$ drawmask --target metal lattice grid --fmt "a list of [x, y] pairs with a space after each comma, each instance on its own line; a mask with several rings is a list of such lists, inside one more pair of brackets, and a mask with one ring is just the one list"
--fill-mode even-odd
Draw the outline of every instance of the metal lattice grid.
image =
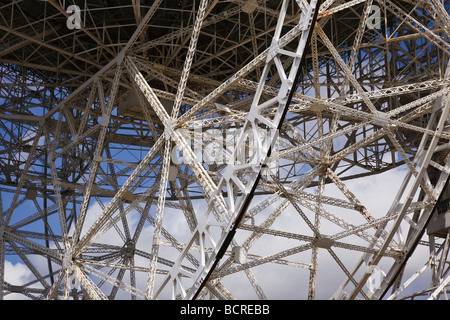
[[[1, 135], [0, 164], [0, 270], [0, 298], [61, 299], [229, 299], [237, 298], [342, 299], [447, 298], [449, 241], [446, 202], [449, 165], [448, 97], [449, 93], [449, 2], [437, 0], [270, 1], [210, 0], [188, 1], [41, 1], [22, 0], [0, 4]], [[67, 10], [71, 4], [79, 7], [78, 16]]]

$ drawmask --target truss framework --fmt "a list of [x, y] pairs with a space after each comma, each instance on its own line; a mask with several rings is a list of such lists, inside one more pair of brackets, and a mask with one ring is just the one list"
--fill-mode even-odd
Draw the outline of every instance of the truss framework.
[[[368, 299], [447, 298], [449, 237], [424, 233], [445, 193], [450, 172], [448, 119], [450, 74], [449, 3], [444, 1], [378, 0], [330, 1], [233, 1], [202, 0], [197, 2], [131, 1], [130, 5], [111, 0], [108, 9], [96, 1], [85, 2], [80, 29], [68, 30], [64, 23], [70, 16], [63, 1], [49, 0], [33, 7], [25, 0], [1, 6], [0, 39], [0, 133], [0, 298], [23, 297], [34, 299], [240, 299], [235, 283], [247, 283], [254, 295], [243, 296], [267, 299], [275, 289], [266, 276], [304, 284], [305, 292], [287, 290], [299, 298]], [[369, 208], [366, 197], [354, 187], [386, 172], [402, 173], [402, 181], [392, 199], [377, 199], [392, 204], [386, 210]], [[13, 264], [26, 266], [28, 279], [17, 284], [10, 281]], [[426, 263], [416, 268], [415, 259], [421, 248], [428, 248]], [[432, 288], [412, 285], [430, 273]], [[370, 19], [383, 19], [379, 29], [370, 28]], [[330, 267], [337, 279], [322, 283]]]

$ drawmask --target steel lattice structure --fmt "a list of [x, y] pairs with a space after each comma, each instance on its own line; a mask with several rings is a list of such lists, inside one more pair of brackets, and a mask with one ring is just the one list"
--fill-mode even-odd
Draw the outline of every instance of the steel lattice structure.
[[[447, 298], [450, 278], [448, 254], [450, 221], [447, 183], [450, 172], [450, 136], [448, 116], [450, 104], [450, 2], [446, 0], [224, 0], [130, 0], [49, 0], [45, 1], [15, 0], [0, 2], [0, 281], [0, 298], [63, 299], [258, 299], [277, 298], [308, 299], [370, 299]], [[370, 188], [370, 180], [390, 173], [402, 178], [390, 200]], [[362, 198], [358, 186], [378, 203], [386, 202], [386, 209], [373, 210]], [[13, 278], [19, 267], [25, 275], [20, 279]]]

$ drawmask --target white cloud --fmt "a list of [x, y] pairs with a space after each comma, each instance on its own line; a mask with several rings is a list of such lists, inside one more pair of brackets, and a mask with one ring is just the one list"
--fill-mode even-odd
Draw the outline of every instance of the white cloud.
[[29, 281], [33, 278], [33, 274], [31, 272], [25, 264], [19, 262], [15, 263], [15, 264], [7, 260], [5, 262], [5, 281], [13, 285], [20, 285]]
[[[35, 277], [31, 272], [26, 265], [20, 262], [13, 263], [5, 259], [5, 281], [12, 285], [16, 285], [19, 286], [29, 282]], [[28, 299], [23, 295], [15, 293], [5, 295], [5, 300]]]

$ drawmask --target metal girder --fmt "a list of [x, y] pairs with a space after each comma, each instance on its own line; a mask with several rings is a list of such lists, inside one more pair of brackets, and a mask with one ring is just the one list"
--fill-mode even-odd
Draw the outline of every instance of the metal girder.
[[[251, 163], [238, 166], [234, 164], [239, 156], [236, 151], [243, 147], [244, 134], [247, 129], [258, 127], [258, 121], [269, 127], [272, 132], [280, 127], [292, 96], [290, 93], [296, 84], [296, 77], [300, 69], [304, 51], [310, 37], [310, 33], [314, 24], [318, 6], [316, 1], [312, 1], [309, 7], [303, 8], [298, 27], [301, 31], [301, 39], [297, 51], [293, 53], [285, 53], [279, 44], [281, 29], [284, 24], [284, 18], [287, 8], [287, 2], [284, 2], [281, 11], [281, 16], [263, 72], [261, 83], [261, 89], [258, 89], [248, 116], [245, 122], [243, 132], [238, 138], [238, 144], [232, 155], [232, 164], [225, 169], [224, 178], [222, 178], [214, 192], [216, 194], [224, 188], [231, 194], [235, 183], [239, 190], [243, 191], [243, 197], [239, 200], [229, 197], [228, 210], [228, 220], [220, 221], [223, 225], [221, 235], [217, 242], [213, 253], [206, 258], [206, 254], [202, 253], [202, 265], [194, 276], [194, 283], [192, 289], [184, 290], [185, 299], [195, 298], [203, 288], [217, 262], [222, 258], [223, 252], [227, 247], [249, 204], [253, 192], [260, 177], [262, 167], [267, 163], [267, 159], [270, 155], [270, 151], [277, 136], [273, 135], [263, 148], [257, 151], [258, 159], [254, 165], [257, 171], [253, 172], [250, 180], [245, 182], [235, 179], [240, 170], [245, 170], [251, 167]], [[279, 75], [282, 80], [282, 88], [277, 98], [272, 104], [279, 102], [274, 120], [265, 118], [260, 114], [264, 104], [260, 102], [261, 92], [269, 66], [273, 63], [277, 64], [278, 55], [289, 54], [295, 55], [293, 66], [289, 73], [290, 77], [286, 79], [286, 71], [280, 70]], [[209, 232], [210, 225], [199, 225], [195, 231], [192, 239], [183, 251], [182, 256], [188, 251], [196, 238], [202, 243], [206, 237], [213, 238]], [[165, 285], [170, 281], [175, 281], [181, 271], [171, 271], [171, 278], [166, 279], [163, 284]], [[203, 219], [207, 221], [209, 215], [216, 203], [211, 203]], [[257, 138], [257, 140], [262, 140], [262, 136]]]

